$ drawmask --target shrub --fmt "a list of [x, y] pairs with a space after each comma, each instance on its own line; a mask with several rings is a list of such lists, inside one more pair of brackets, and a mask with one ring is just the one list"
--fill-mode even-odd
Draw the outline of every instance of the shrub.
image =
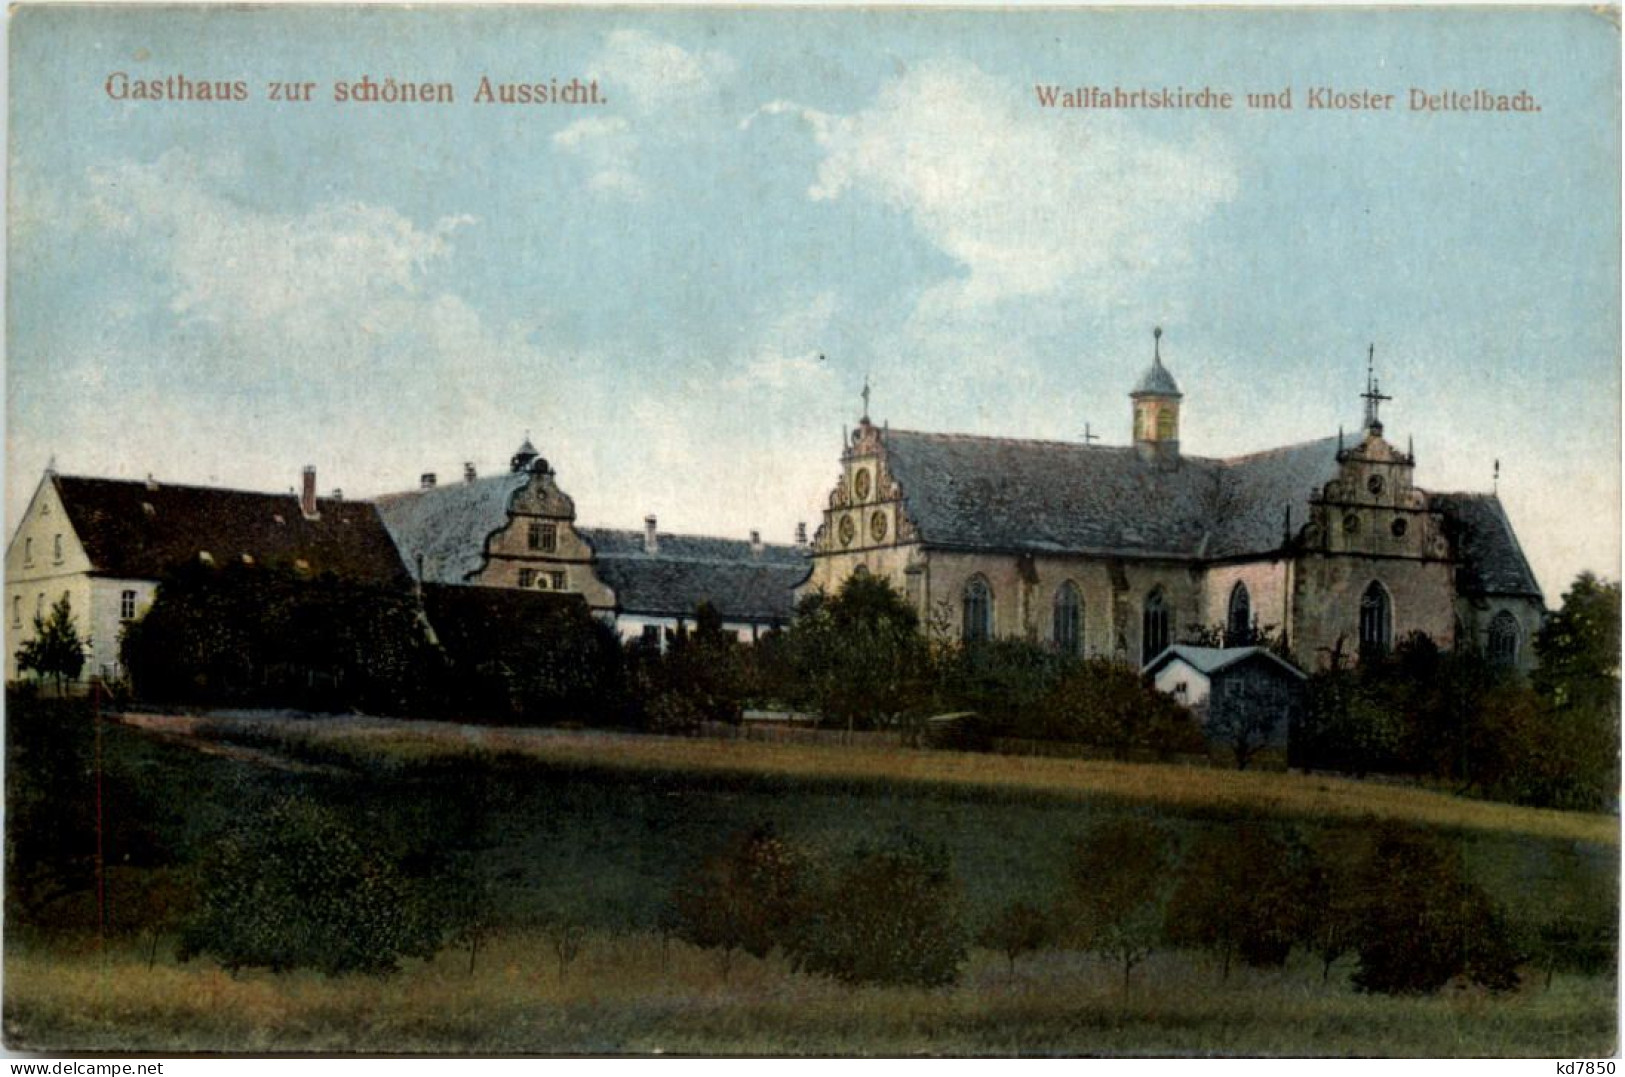
[[312, 803], [285, 800], [220, 840], [203, 863], [200, 908], [184, 927], [179, 954], [183, 961], [195, 956], [212, 956], [227, 968], [261, 967], [279, 971], [310, 967], [332, 975], [350, 973], [388, 974], [397, 970], [402, 957], [431, 957], [440, 942], [431, 914], [411, 885], [386, 862], [367, 852], [349, 829], [331, 812]]
[[967, 950], [957, 896], [946, 852], [905, 833], [885, 847], [860, 849], [811, 893], [805, 915], [788, 948], [794, 967], [851, 984], [938, 986], [957, 981]]
[[1070, 665], [1057, 679], [1041, 705], [1042, 736], [1098, 746], [1109, 750], [1116, 759], [1126, 759], [1137, 752], [1151, 752], [1161, 759], [1183, 752], [1204, 753], [1205, 739], [1191, 712], [1151, 686], [1150, 681], [1133, 668], [1101, 657]]

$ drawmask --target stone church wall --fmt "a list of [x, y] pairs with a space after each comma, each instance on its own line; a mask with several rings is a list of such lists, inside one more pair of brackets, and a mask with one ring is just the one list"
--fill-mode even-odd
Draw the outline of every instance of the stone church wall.
[[1206, 570], [1204, 578], [1203, 612], [1198, 622], [1209, 627], [1227, 625], [1230, 597], [1237, 582], [1245, 584], [1249, 596], [1253, 624], [1260, 629], [1274, 625], [1278, 632], [1284, 631], [1288, 618], [1287, 585], [1287, 562], [1279, 560], [1213, 565]]
[[1449, 562], [1331, 556], [1308, 554], [1299, 561], [1294, 572], [1291, 648], [1301, 667], [1308, 669], [1322, 668], [1341, 638], [1342, 652], [1348, 659], [1358, 658], [1361, 598], [1372, 579], [1382, 582], [1391, 597], [1392, 639], [1395, 644], [1414, 631], [1424, 632], [1445, 649], [1454, 645], [1454, 605], [1453, 570]]

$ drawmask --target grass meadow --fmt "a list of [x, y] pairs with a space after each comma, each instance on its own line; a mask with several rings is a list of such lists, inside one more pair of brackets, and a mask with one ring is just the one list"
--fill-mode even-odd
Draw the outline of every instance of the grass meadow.
[[[654, 927], [674, 884], [735, 833], [764, 821], [807, 849], [839, 853], [900, 826], [949, 851], [966, 923], [973, 931], [1011, 900], [1049, 901], [1062, 884], [1071, 841], [1101, 819], [1126, 813], [1154, 819], [1186, 846], [1205, 830], [1261, 814], [1287, 821], [1307, 836], [1398, 819], [1438, 832], [1460, 847], [1469, 872], [1520, 925], [1618, 906], [1619, 824], [1617, 817], [1531, 810], [1397, 785], [1288, 774], [836, 746], [788, 745], [346, 720], [182, 718], [103, 728], [104, 805], [111, 818], [105, 890], [109, 922], [130, 922], [119, 910], [145, 908], [225, 829], [288, 796], [315, 800], [339, 812], [376, 847], [402, 862], [450, 847], [476, 863], [498, 905], [498, 934], [469, 973], [467, 952], [451, 949], [385, 978], [222, 970], [208, 959], [179, 964], [164, 928], [97, 942], [94, 889], [54, 896], [45, 923], [8, 924], [5, 990], [6, 1039], [14, 1048], [64, 1051], [577, 1052], [943, 1054], [1599, 1055], [1617, 1046], [1615, 977], [1527, 976], [1521, 990], [1501, 997], [1463, 988], [1420, 999], [1355, 994], [1345, 959], [1323, 984], [1318, 962], [1297, 954], [1283, 971], [1233, 970], [1227, 981], [1204, 955], [1163, 950], [1137, 969], [1126, 993], [1118, 970], [1085, 954], [1056, 949], [1020, 959], [1012, 977], [1002, 956], [974, 949], [962, 980], [950, 989], [852, 988], [741, 955], [726, 978], [715, 956], [660, 937]], [[548, 941], [526, 925], [559, 915], [586, 926], [585, 949], [561, 977]]]

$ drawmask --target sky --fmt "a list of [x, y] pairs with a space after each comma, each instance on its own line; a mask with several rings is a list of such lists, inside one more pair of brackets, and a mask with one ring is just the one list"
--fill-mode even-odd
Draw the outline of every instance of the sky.
[[[867, 378], [875, 420], [915, 429], [1128, 443], [1130, 389], [1150, 359], [1153, 326], [1185, 395], [1181, 446], [1196, 456], [1236, 455], [1358, 428], [1368, 346], [1374, 346], [1390, 440], [1413, 439], [1424, 489], [1489, 491], [1494, 479], [1550, 603], [1586, 568], [1617, 579], [1620, 559], [1620, 84], [1618, 27], [1586, 9], [954, 11], [950, 10], [214, 8], [23, 8], [10, 23], [6, 514], [14, 522], [51, 460], [60, 471], [283, 491], [315, 464], [321, 488], [362, 497], [414, 487], [421, 472], [498, 471], [528, 432], [590, 526], [637, 526], [651, 512], [666, 529], [790, 541], [797, 520], [816, 525]], [[1044, 109], [1034, 85], [1227, 90], [1238, 99], [1231, 111]], [[113, 76], [244, 81], [244, 102], [116, 100], [107, 84]], [[364, 77], [451, 82], [457, 101], [442, 106], [337, 103], [332, 86]], [[496, 82], [598, 81], [603, 105], [504, 105], [473, 101], [482, 75]], [[1539, 113], [1410, 111], [1410, 89], [1533, 93]], [[1317, 87], [1396, 93], [1391, 112], [1305, 108]], [[1248, 110], [1244, 94], [1289, 89], [1294, 110]], [[311, 102], [270, 101], [271, 82], [316, 82]]]

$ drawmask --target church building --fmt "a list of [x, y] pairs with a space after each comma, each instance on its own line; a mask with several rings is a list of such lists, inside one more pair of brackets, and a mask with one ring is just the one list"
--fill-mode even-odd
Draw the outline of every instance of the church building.
[[1478, 648], [1506, 665], [1533, 666], [1532, 640], [1544, 616], [1543, 598], [1503, 508], [1495, 494], [1433, 493], [1415, 487], [1415, 455], [1388, 442], [1378, 411], [1386, 398], [1369, 372], [1362, 431], [1223, 459], [1185, 455], [1180, 442], [1182, 391], [1161, 358], [1159, 328], [1150, 364], [1130, 393], [1133, 439], [1129, 447], [898, 430], [862, 417], [842, 450], [841, 471], [813, 541], [813, 570], [802, 590], [834, 590], [852, 573], [883, 575], [909, 599], [930, 631], [965, 640], [1009, 637], [1046, 643], [1067, 654], [1106, 656], [1144, 666], [1186, 635], [1213, 628], [1228, 644], [1248, 643], [1270, 627], [1307, 669], [1392, 646], [1412, 632], [1423, 632], [1444, 648]]

